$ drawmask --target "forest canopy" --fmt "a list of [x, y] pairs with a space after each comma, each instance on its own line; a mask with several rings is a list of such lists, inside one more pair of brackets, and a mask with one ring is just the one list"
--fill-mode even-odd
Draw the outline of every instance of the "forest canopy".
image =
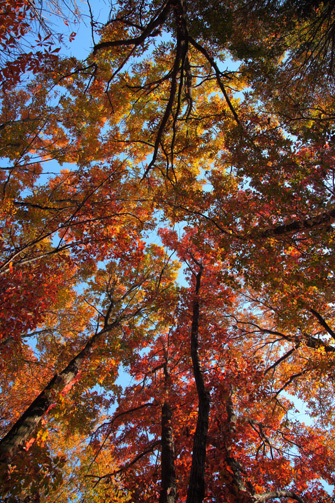
[[1, 1], [0, 49], [0, 155], [0, 277], [0, 501], [4, 503], [54, 502], [177, 503], [259, 503], [268, 502], [330, 503], [335, 501], [335, 418], [334, 414], [335, 350], [334, 276], [335, 272], [335, 7], [333, 1], [303, 0], [120, 0], [106, 4], [53, 1]]

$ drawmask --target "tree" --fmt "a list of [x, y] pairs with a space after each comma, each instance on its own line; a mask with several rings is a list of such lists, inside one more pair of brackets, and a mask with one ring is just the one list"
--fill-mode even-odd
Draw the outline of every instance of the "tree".
[[[333, 8], [330, 2], [257, 1], [187, 2], [183, 0], [128, 2], [113, 4], [107, 23], [98, 25], [90, 8], [93, 50], [86, 61], [40, 53], [23, 53], [3, 66], [15, 68], [2, 89], [0, 143], [4, 164], [1, 170], [1, 351], [4, 357], [1, 389], [10, 399], [1, 401], [3, 501], [71, 501], [77, 499], [171, 503], [297, 501], [306, 503], [330, 501], [331, 496], [323, 481], [334, 485], [333, 347], [334, 208], [333, 82]], [[31, 4], [22, 3], [9, 9], [0, 37], [6, 41], [28, 34], [28, 19], [39, 19]], [[296, 400], [302, 400], [314, 422], [309, 426], [295, 416]], [[123, 367], [136, 380], [123, 389], [117, 386], [116, 377]], [[176, 256], [186, 276], [182, 285], [176, 283]], [[160, 237], [162, 246], [144, 244]], [[32, 74], [20, 79], [29, 65]], [[48, 162], [56, 172], [48, 175]]]
[[[266, 501], [276, 497], [289, 498], [302, 502], [301, 492], [308, 501], [326, 496], [321, 488], [313, 487], [312, 481], [322, 467], [319, 459], [312, 469], [303, 452], [299, 455], [292, 452], [292, 446], [302, 446], [301, 442], [313, 442], [316, 450], [324, 450], [325, 440], [321, 431], [313, 427], [313, 441], [310, 436], [312, 429], [289, 420], [289, 411], [293, 404], [286, 400], [277, 401], [277, 391], [288, 376], [270, 372], [282, 363], [275, 361], [271, 369], [268, 351], [260, 348], [254, 353], [255, 338], [245, 333], [240, 335], [234, 317], [238, 307], [238, 299], [231, 298], [231, 292], [217, 283], [223, 264], [212, 266], [208, 263], [203, 266], [199, 324], [200, 341], [198, 352], [202, 363], [210, 405], [208, 434], [198, 426], [198, 400], [190, 355], [195, 327], [190, 334], [190, 325], [197, 319], [194, 301], [194, 287], [200, 278], [192, 261], [191, 288], [180, 292], [180, 297], [171, 327], [160, 333], [150, 352], [141, 357], [141, 349], [129, 368], [137, 383], [125, 390], [119, 406], [110, 420], [97, 430], [95, 440], [100, 440], [100, 449], [115, 449], [114, 455], [122, 464], [119, 469], [95, 480], [104, 480], [118, 472], [124, 474], [124, 481], [133, 500], [142, 501], [158, 500], [159, 479], [164, 489], [164, 473], [158, 471], [156, 456], [169, 456], [164, 448], [159, 455], [159, 443], [163, 441], [162, 416], [168, 407], [173, 435], [178, 496], [183, 502], [193, 483], [189, 479], [191, 460], [195, 459], [200, 470], [205, 476], [205, 465], [200, 468], [201, 458], [192, 444], [194, 432], [198, 428], [198, 439], [207, 435], [206, 472], [208, 501]], [[169, 493], [171, 502], [175, 500], [175, 489]], [[199, 413], [205, 411], [199, 400]], [[195, 490], [194, 500], [201, 494]], [[294, 490], [289, 486], [294, 479]], [[164, 493], [159, 496], [164, 501]], [[330, 452], [324, 457], [329, 459]]]

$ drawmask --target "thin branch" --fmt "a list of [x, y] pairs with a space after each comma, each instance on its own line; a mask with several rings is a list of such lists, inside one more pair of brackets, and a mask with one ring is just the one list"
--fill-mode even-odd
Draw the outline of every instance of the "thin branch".
[[265, 375], [273, 369], [275, 369], [279, 364], [285, 360], [294, 352], [298, 349], [299, 345], [299, 342], [297, 345], [286, 353], [273, 364], [264, 372], [264, 376]]
[[292, 375], [288, 381], [276, 392], [274, 398], [277, 398], [278, 395], [291, 384], [294, 380], [295, 379], [307, 373], [309, 369], [304, 369], [304, 370], [296, 374]]
[[86, 478], [93, 478], [97, 479], [95, 486], [102, 480], [108, 478], [110, 478], [128, 469], [144, 456], [149, 453], [153, 451], [155, 447], [161, 444], [161, 440], [159, 440], [152, 442], [147, 448], [147, 449], [143, 451], [134, 458], [128, 463], [127, 464], [111, 473], [102, 476], [94, 475], [85, 475]]
[[102, 42], [95, 45], [93, 50], [93, 54], [96, 54], [99, 50], [104, 49], [108, 49], [114, 47], [118, 47], [128, 45], [133, 45], [138, 46], [142, 44], [148, 37], [152, 35], [153, 31], [164, 23], [170, 11], [171, 7], [171, 0], [168, 0], [163, 6], [161, 11], [155, 18], [151, 20], [147, 26], [143, 31], [141, 35], [133, 38]]
[[335, 341], [335, 334], [334, 332], [324, 319], [317, 311], [312, 308], [309, 308], [309, 311], [316, 317], [320, 324], [328, 333]]
[[208, 61], [215, 72], [217, 81], [221, 91], [223, 94], [227, 104], [232, 113], [235, 120], [238, 125], [241, 126], [241, 123], [235, 109], [232, 104], [226, 90], [221, 78], [222, 73], [219, 69], [214, 59], [208, 52], [204, 47], [197, 42], [191, 37], [188, 38], [190, 42], [197, 50], [203, 54]]

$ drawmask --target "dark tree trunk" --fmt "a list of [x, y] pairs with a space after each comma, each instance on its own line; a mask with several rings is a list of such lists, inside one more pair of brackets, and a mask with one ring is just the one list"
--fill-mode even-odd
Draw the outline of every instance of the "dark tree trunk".
[[195, 297], [193, 303], [193, 315], [191, 331], [191, 352], [194, 376], [197, 389], [199, 403], [198, 408], [198, 416], [196, 429], [193, 441], [192, 463], [187, 498], [187, 503], [202, 503], [205, 495], [205, 475], [206, 447], [209, 421], [210, 399], [209, 393], [206, 389], [201, 366], [198, 348], [199, 346], [199, 322], [200, 310], [199, 295], [203, 268], [200, 264], [200, 269], [196, 278], [196, 288]]
[[17, 421], [0, 442], [0, 461], [5, 463], [9, 461], [10, 457], [16, 453], [17, 449], [25, 444], [30, 438], [39, 425], [42, 418], [50, 406], [54, 403], [58, 396], [64, 389], [77, 375], [84, 359], [89, 355], [101, 336], [111, 329], [113, 324], [93, 336], [87, 343], [83, 349], [75, 356], [61, 373], [55, 375], [44, 389]]
[[161, 438], [162, 447], [161, 458], [161, 471], [162, 487], [160, 495], [159, 503], [175, 503], [177, 494], [176, 485], [175, 463], [174, 460], [175, 454], [172, 421], [172, 412], [169, 404], [165, 400], [162, 410], [162, 420], [161, 425], [162, 429]]

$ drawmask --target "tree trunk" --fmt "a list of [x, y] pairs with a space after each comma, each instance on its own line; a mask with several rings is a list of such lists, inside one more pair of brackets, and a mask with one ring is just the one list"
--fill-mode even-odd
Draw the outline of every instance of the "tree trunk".
[[196, 288], [195, 297], [193, 303], [193, 315], [191, 331], [191, 352], [194, 376], [196, 384], [199, 402], [198, 409], [198, 416], [196, 430], [193, 441], [192, 463], [187, 498], [187, 503], [202, 503], [205, 495], [205, 475], [206, 447], [209, 421], [210, 399], [209, 393], [206, 389], [198, 351], [199, 342], [198, 337], [200, 308], [199, 301], [199, 293], [203, 268], [201, 264], [196, 279]]
[[172, 412], [170, 406], [167, 401], [165, 401], [162, 408], [162, 420], [161, 424], [162, 428], [161, 439], [162, 446], [161, 459], [161, 471], [162, 487], [160, 495], [159, 503], [175, 503], [177, 491], [176, 488], [176, 483], [175, 464], [174, 459], [175, 455], [173, 434], [172, 421]]
[[63, 391], [66, 386], [70, 384], [77, 375], [84, 359], [90, 354], [93, 347], [97, 343], [101, 336], [111, 329], [114, 325], [110, 325], [94, 335], [87, 343], [83, 349], [75, 356], [61, 373], [56, 375], [50, 380], [48, 384], [17, 421], [0, 442], [0, 461], [5, 463], [9, 461], [10, 457], [16, 452], [18, 448], [26, 443], [37, 428], [42, 418], [48, 409], [55, 401], [58, 395]]

